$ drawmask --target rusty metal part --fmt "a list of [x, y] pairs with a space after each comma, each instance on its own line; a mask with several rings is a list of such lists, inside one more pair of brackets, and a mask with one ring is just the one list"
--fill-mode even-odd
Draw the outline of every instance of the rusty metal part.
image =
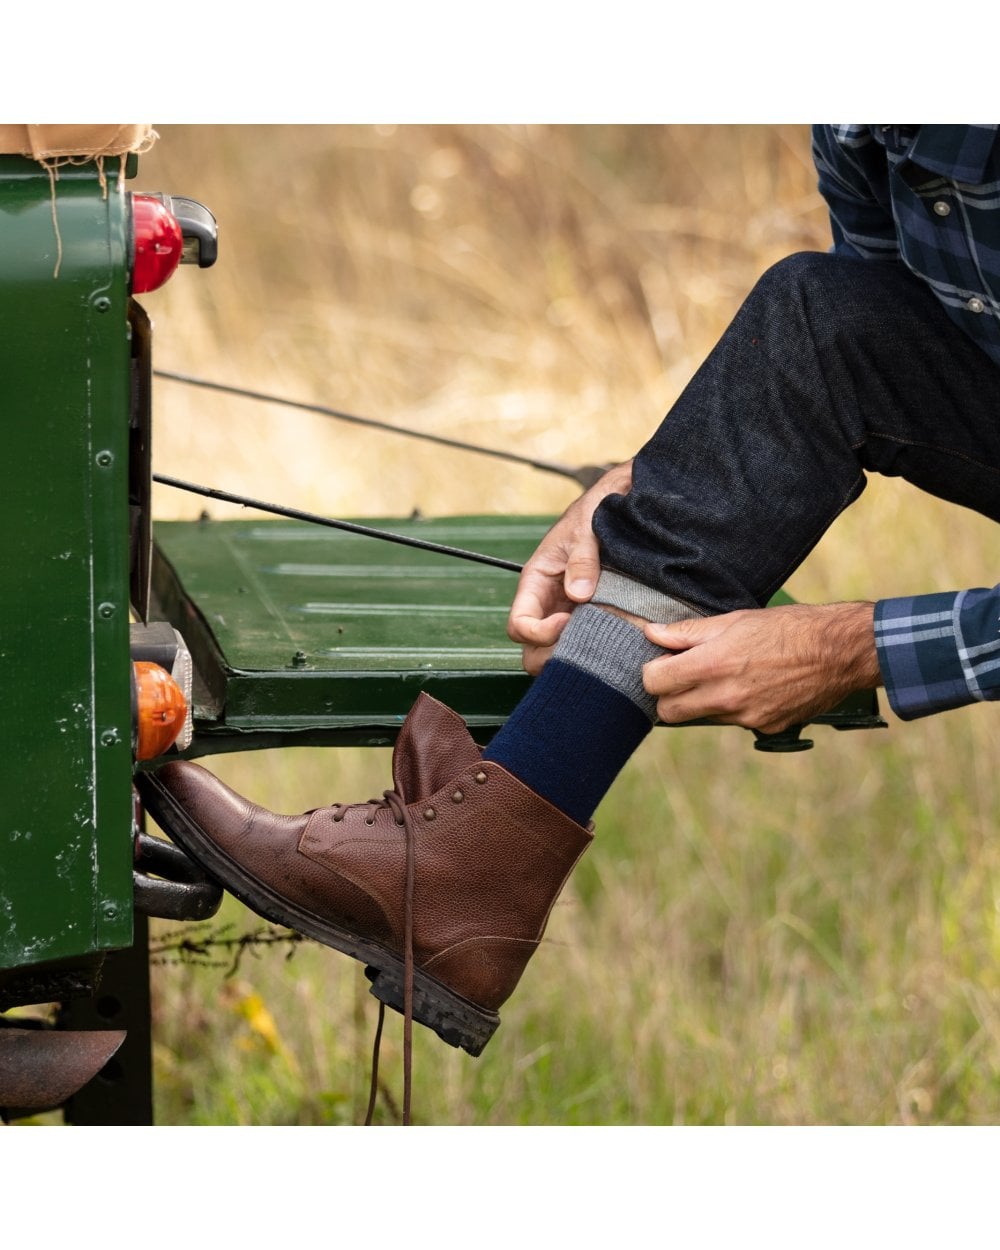
[[68, 1032], [11, 1025], [0, 1028], [0, 1109], [6, 1118], [17, 1118], [17, 1113], [27, 1113], [58, 1108], [100, 1071], [120, 1047], [126, 1035], [124, 1030], [112, 1030]]

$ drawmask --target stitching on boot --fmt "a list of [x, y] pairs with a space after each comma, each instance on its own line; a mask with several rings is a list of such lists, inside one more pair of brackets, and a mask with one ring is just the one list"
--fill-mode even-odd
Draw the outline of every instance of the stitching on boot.
[[[373, 890], [368, 883], [363, 883], [341, 868], [336, 868], [310, 852], [304, 844], [309, 834], [308, 826], [299, 841], [298, 851], [311, 862], [330, 874], [352, 885], [376, 904], [381, 912], [388, 931], [392, 934], [394, 941], [402, 948], [402, 933], [392, 921], [390, 910], [380, 892]], [[383, 846], [374, 839], [363, 839], [357, 838], [336, 845]]]
[[425, 970], [429, 969], [437, 962], [454, 953], [459, 953], [468, 948], [486, 945], [498, 945], [502, 944], [538, 948], [541, 939], [518, 938], [513, 936], [493, 935], [483, 935], [463, 939], [437, 952], [422, 966]]
[[[493, 935], [466, 938], [436, 953], [420, 967], [421, 972], [433, 976], [443, 984], [472, 1001], [471, 994], [476, 991], [478, 1006], [490, 1004], [489, 1009], [496, 1010], [514, 991], [529, 961], [539, 946], [539, 940]], [[478, 952], [481, 956], [481, 967], [469, 967], [469, 957]], [[469, 980], [480, 983], [469, 989]], [[459, 960], [457, 967], [453, 965], [454, 958]], [[455, 986], [456, 979], [461, 988]]]

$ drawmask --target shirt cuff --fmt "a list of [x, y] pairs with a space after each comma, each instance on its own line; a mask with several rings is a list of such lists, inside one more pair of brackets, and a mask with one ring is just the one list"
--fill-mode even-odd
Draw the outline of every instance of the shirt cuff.
[[875, 611], [875, 637], [879, 662], [890, 706], [901, 719], [909, 720], [979, 701], [1000, 699], [1000, 586], [989, 589], [976, 589], [878, 601]]

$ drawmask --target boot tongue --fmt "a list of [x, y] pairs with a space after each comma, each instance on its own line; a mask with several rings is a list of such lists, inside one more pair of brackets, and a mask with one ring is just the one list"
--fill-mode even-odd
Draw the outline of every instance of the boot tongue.
[[395, 787], [406, 803], [418, 802], [434, 793], [463, 768], [480, 760], [481, 754], [460, 716], [422, 691], [402, 726], [393, 754], [393, 778]]

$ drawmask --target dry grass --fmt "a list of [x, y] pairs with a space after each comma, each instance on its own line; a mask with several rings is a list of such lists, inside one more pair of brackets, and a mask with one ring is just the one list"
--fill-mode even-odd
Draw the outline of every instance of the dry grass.
[[[142, 184], [180, 188], [212, 205], [221, 223], [222, 261], [208, 276], [185, 272], [147, 302], [157, 322], [158, 361], [163, 368], [202, 368], [224, 380], [500, 445], [523, 445], [551, 457], [577, 462], [632, 454], [719, 332], [762, 266], [795, 248], [821, 245], [823, 228], [800, 131], [612, 130], [597, 128], [313, 128], [165, 129], [160, 143], [142, 164]], [[225, 465], [227, 479], [276, 491], [285, 486], [306, 504], [369, 514], [440, 496], [447, 511], [476, 507], [487, 485], [497, 510], [542, 511], [563, 505], [572, 490], [527, 471], [501, 470], [453, 452], [413, 456], [409, 444], [238, 401], [209, 400], [165, 383], [158, 394], [157, 459], [166, 472]], [[749, 192], [762, 206], [748, 222], [741, 208]], [[158, 501], [161, 513], [176, 515], [174, 498]]]
[[[1000, 1094], [1000, 1009], [995, 716], [979, 707], [876, 734], [817, 733], [817, 750], [801, 757], [761, 758], [737, 730], [660, 732], [646, 743], [598, 814], [598, 844], [578, 873], [495, 1041], [478, 1063], [419, 1037], [417, 1114], [435, 1123], [994, 1123]], [[829, 243], [803, 128], [165, 127], [135, 186], [196, 196], [220, 218], [221, 263], [208, 275], [185, 271], [145, 302], [156, 323], [158, 365], [573, 463], [624, 457], [637, 448], [682, 388], [763, 268], [786, 253]], [[348, 1122], [357, 1117], [371, 1018], [357, 969], [323, 950], [244, 961], [237, 976], [166, 966], [157, 977], [160, 1120], [203, 1123]], [[340, 515], [559, 511], [576, 492], [558, 479], [339, 426], [319, 418], [161, 385], [156, 389], [156, 468]], [[789, 585], [805, 601], [914, 592], [990, 582], [1000, 556], [996, 527], [889, 483], [874, 483]], [[378, 792], [386, 782], [384, 753], [306, 752], [217, 760], [220, 776], [285, 811]], [[160, 517], [193, 516], [198, 503], [162, 491], [155, 501]]]

